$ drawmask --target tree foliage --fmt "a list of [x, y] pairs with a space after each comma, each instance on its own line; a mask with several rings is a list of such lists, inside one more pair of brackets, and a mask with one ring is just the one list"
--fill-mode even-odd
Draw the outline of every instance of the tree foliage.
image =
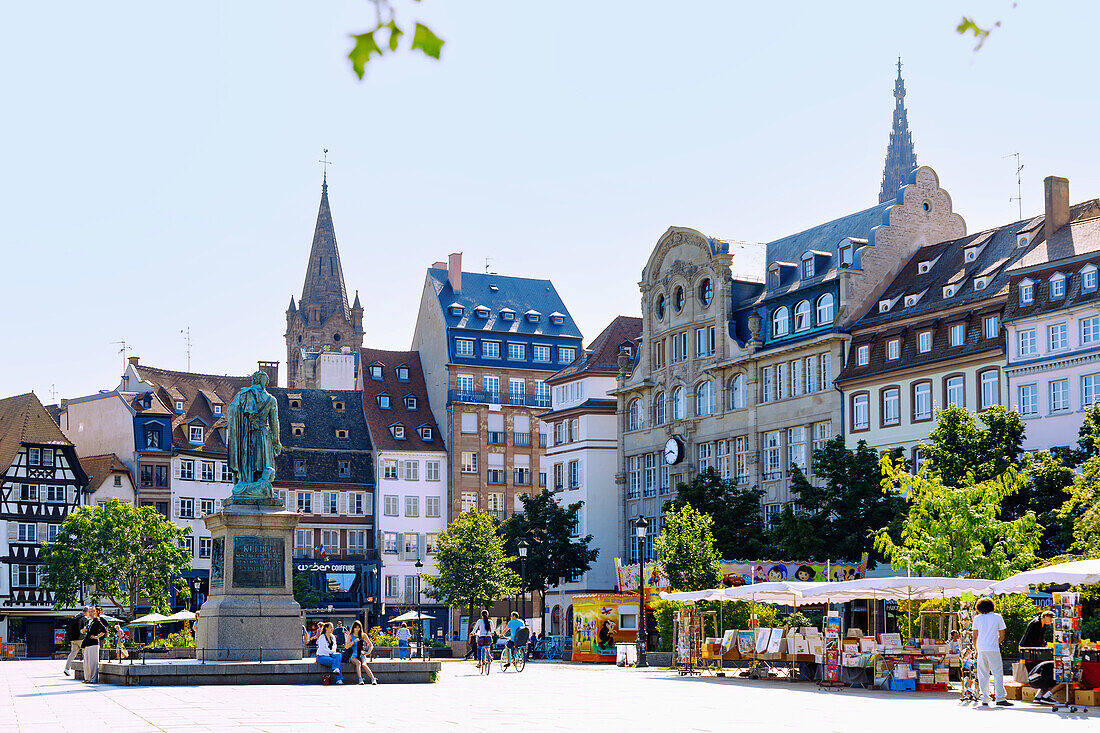
[[1069, 497], [1059, 513], [1060, 519], [1072, 521], [1073, 549], [1089, 557], [1100, 557], [1100, 456], [1087, 459], [1080, 467], [1069, 490]]
[[[535, 495], [520, 495], [524, 511], [512, 515], [501, 527], [507, 554], [517, 557], [519, 540], [524, 539], [529, 544], [526, 562], [526, 590], [544, 590], [558, 583], [560, 578], [569, 578], [586, 572], [597, 558], [600, 550], [589, 548], [594, 536], [571, 537], [579, 521], [579, 512], [583, 502], [577, 502], [563, 507], [556, 501], [552, 492], [546, 489]], [[519, 571], [522, 563], [517, 559], [512, 565], [513, 570]]]
[[[986, 409], [978, 416], [958, 406], [951, 406], [938, 413], [936, 428], [929, 433], [928, 441], [921, 446], [930, 468], [946, 486], [958, 486], [968, 481], [979, 483], [1000, 475], [1009, 467], [1019, 468], [1025, 427], [1017, 412], [998, 406]], [[967, 473], [974, 475], [968, 480]]]
[[175, 586], [177, 598], [189, 599], [190, 593], [181, 573], [190, 568], [190, 553], [181, 546], [182, 539], [190, 534], [190, 527], [182, 528], [168, 521], [152, 507], [139, 507], [113, 498], [104, 505], [81, 507], [66, 517], [54, 542], [45, 543], [42, 548], [46, 588], [54, 592], [54, 608], [71, 607], [83, 603], [81, 595], [85, 587], [92, 604], [105, 599], [134, 616], [139, 597], [147, 599], [154, 611], [168, 613], [171, 588]]
[[332, 600], [332, 593], [325, 588], [318, 588], [313, 585], [311, 574], [304, 571], [296, 571], [293, 576], [293, 592], [294, 598], [302, 608], [317, 609], [325, 606]]
[[1064, 455], [1045, 451], [1026, 455], [1022, 463], [1022, 468], [1027, 480], [1018, 494], [1006, 498], [1002, 508], [1005, 519], [1014, 519], [1022, 516], [1028, 511], [1034, 512], [1037, 520], [1043, 529], [1038, 554], [1045, 559], [1067, 554], [1073, 545], [1073, 512], [1062, 514], [1063, 505], [1071, 498], [1070, 491], [1077, 473], [1064, 461]]
[[504, 552], [504, 538], [499, 534], [497, 523], [487, 512], [470, 510], [459, 515], [438, 538], [436, 557], [437, 577], [424, 576], [431, 586], [424, 591], [429, 597], [452, 606], [468, 608], [472, 618], [474, 606], [491, 604], [495, 600], [513, 595], [519, 590], [519, 578], [509, 566], [515, 559]]
[[654, 545], [660, 566], [666, 575], [672, 588], [682, 591], [693, 591], [719, 587], [721, 580], [720, 556], [715, 546], [713, 531], [714, 520], [710, 515], [700, 512], [689, 504], [666, 512], [665, 525]]
[[694, 477], [690, 482], [678, 484], [675, 498], [665, 504], [665, 511], [679, 509], [690, 505], [700, 512], [712, 516], [715, 545], [722, 559], [759, 559], [770, 555], [772, 551], [762, 514], [761, 499], [764, 492], [758, 489], [739, 486], [731, 479], [723, 479], [715, 469], [709, 468]]
[[874, 534], [874, 545], [898, 571], [910, 564], [913, 572], [922, 575], [962, 576], [1001, 579], [1014, 572], [1031, 567], [1035, 562], [1042, 531], [1031, 511], [1013, 520], [1002, 520], [1000, 516], [1002, 501], [1019, 491], [1025, 483], [1025, 478], [1010, 465], [1002, 473], [979, 483], [968, 480], [960, 486], [947, 486], [935, 472], [922, 469], [917, 475], [909, 473], [894, 459], [885, 455], [880, 462], [883, 474], [882, 486], [884, 491], [908, 497], [908, 512], [902, 523], [900, 541], [895, 541], [885, 526]]
[[[354, 72], [360, 80], [364, 77], [366, 66], [374, 56], [380, 57], [388, 53], [396, 52], [401, 49], [408, 25], [403, 19], [399, 21], [393, 0], [367, 0], [375, 6], [375, 24], [368, 30], [351, 36], [354, 40], [354, 44], [348, 55]], [[414, 22], [412, 36], [407, 48], [438, 60], [445, 42], [426, 26], [419, 22]]]
[[[861, 440], [854, 449], [846, 449], [843, 437], [837, 436], [813, 453], [814, 474], [819, 484], [812, 484], [797, 466], [793, 468], [791, 491], [797, 498], [798, 510], [787, 504], [776, 521], [772, 533], [772, 540], [780, 556], [814, 560], [839, 559], [858, 561], [865, 551], [869, 557], [868, 569], [872, 569], [883, 559], [875, 550], [869, 532], [884, 526], [891, 528], [896, 536], [905, 507], [904, 498], [881, 491], [882, 476], [877, 452]], [[897, 461], [903, 461], [901, 448], [890, 454]]]

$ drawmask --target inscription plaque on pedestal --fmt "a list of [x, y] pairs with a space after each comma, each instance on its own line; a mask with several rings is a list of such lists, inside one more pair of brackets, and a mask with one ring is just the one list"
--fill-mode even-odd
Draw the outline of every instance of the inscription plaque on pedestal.
[[234, 587], [254, 588], [281, 587], [286, 584], [284, 560], [284, 541], [282, 537], [253, 536], [233, 536], [233, 564], [232, 583]]
[[212, 542], [210, 580], [209, 582], [210, 588], [222, 588], [224, 584], [224, 537], [215, 537]]

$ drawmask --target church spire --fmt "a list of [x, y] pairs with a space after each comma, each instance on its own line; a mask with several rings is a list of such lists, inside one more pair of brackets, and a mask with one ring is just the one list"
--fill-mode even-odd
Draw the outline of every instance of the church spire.
[[321, 199], [315, 227], [315, 231], [301, 297], [299, 301], [299, 308], [308, 319], [317, 318], [319, 323], [323, 323], [334, 314], [339, 313], [346, 320], [350, 320], [348, 301], [329, 203], [326, 173], [323, 179]]
[[892, 128], [885, 163], [883, 177], [878, 202], [884, 203], [895, 199], [900, 188], [909, 182], [909, 175], [918, 166], [911, 135], [908, 127], [907, 114], [904, 102], [905, 88], [901, 73], [902, 64], [900, 56], [897, 63], [898, 74], [894, 89], [895, 105]]

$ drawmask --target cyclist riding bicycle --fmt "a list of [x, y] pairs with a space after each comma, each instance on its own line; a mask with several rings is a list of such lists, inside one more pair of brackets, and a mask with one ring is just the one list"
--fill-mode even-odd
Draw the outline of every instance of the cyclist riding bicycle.
[[[483, 609], [481, 612], [481, 618], [475, 623], [475, 632], [478, 651], [477, 656], [477, 667], [481, 669], [482, 663], [486, 664], [491, 663], [491, 654], [486, 654], [486, 650], [490, 648], [492, 644], [492, 624], [489, 617], [488, 611]], [[485, 656], [488, 656], [489, 662], [485, 662]]]
[[[507, 625], [507, 633], [508, 639], [506, 643], [506, 648], [508, 652], [515, 650], [515, 645], [516, 635], [519, 630], [525, 628], [524, 622], [518, 618], [518, 612], [512, 611], [510, 620]], [[510, 664], [507, 660], [503, 666], [506, 670]]]

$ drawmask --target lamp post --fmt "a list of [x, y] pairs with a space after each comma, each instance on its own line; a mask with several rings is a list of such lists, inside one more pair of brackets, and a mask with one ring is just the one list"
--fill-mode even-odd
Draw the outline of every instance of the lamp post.
[[421, 579], [420, 575], [423, 565], [419, 556], [414, 565], [416, 569], [416, 582], [417, 620], [417, 643], [419, 652], [419, 656], [422, 660], [424, 656], [423, 643], [423, 621], [421, 617]]
[[639, 545], [639, 604], [637, 644], [638, 650], [637, 667], [642, 668], [647, 667], [646, 653], [645, 622], [645, 580], [644, 576], [645, 558], [645, 541], [648, 527], [648, 523], [643, 514], [639, 516], [635, 522], [635, 530]]
[[[372, 579], [370, 592], [374, 600], [370, 607], [374, 608], [378, 608], [381, 595], [378, 585], [378, 567], [371, 567], [371, 573]], [[368, 632], [371, 627], [370, 625], [369, 609], [367, 612], [366, 624]]]
[[521, 538], [518, 544], [518, 549], [521, 565], [521, 578], [522, 582], [521, 589], [522, 618], [525, 624], [527, 619], [526, 612], [526, 558], [529, 546], [525, 539]]

